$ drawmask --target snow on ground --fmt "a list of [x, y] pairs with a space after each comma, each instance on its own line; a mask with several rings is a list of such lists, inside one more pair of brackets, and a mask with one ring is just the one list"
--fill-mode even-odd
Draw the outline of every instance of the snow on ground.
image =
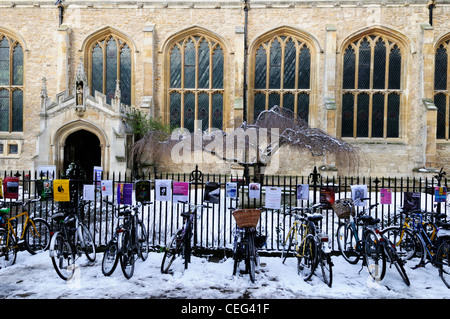
[[406, 286], [395, 268], [388, 268], [385, 278], [380, 282], [373, 282], [369, 277], [367, 270], [361, 266], [361, 262], [355, 265], [348, 264], [341, 256], [333, 256], [333, 284], [330, 289], [321, 279], [320, 269], [310, 282], [304, 282], [296, 273], [296, 261], [293, 257], [282, 264], [280, 257], [261, 257], [261, 265], [257, 271], [257, 281], [252, 284], [246, 274], [232, 275], [233, 262], [231, 258], [213, 261], [209, 261], [206, 257], [193, 257], [188, 269], [184, 270], [181, 265], [176, 265], [174, 274], [161, 274], [160, 267], [163, 253], [151, 252], [145, 262], [137, 260], [134, 276], [128, 281], [122, 274], [120, 264], [110, 277], [105, 277], [101, 270], [102, 253], [98, 253], [94, 265], [82, 260], [79, 270], [71, 281], [66, 282], [59, 278], [52, 265], [47, 251], [33, 256], [26, 251], [18, 252], [16, 265], [0, 269], [0, 299], [145, 299], [149, 298], [164, 299], [186, 298], [191, 299], [239, 299], [243, 298], [258, 299], [335, 299], [449, 299], [450, 292], [438, 275], [437, 269], [429, 264], [424, 268], [412, 269], [413, 263], [406, 264], [411, 286]]

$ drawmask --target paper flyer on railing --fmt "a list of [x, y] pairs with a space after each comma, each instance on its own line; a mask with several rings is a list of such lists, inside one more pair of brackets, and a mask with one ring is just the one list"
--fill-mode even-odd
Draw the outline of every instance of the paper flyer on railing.
[[85, 184], [83, 186], [83, 200], [94, 201], [95, 201], [95, 185]]
[[101, 183], [101, 189], [102, 195], [103, 197], [108, 196], [113, 196], [113, 184], [112, 180], [102, 180]]
[[172, 199], [172, 180], [166, 180], [158, 179], [160, 180], [155, 180], [155, 192], [156, 200], [159, 201], [171, 201]]
[[392, 203], [392, 189], [382, 188], [384, 189], [380, 189], [380, 204], [384, 204], [389, 205]]
[[281, 187], [266, 187], [265, 192], [265, 207], [271, 209], [280, 209], [281, 207]]
[[132, 204], [133, 184], [129, 183], [119, 183], [117, 187], [117, 204], [132, 205]]
[[227, 182], [226, 185], [226, 197], [231, 198], [237, 198], [237, 183], [235, 182]]
[[261, 186], [260, 183], [250, 183], [249, 186], [249, 198], [254, 199], [259, 199], [260, 197], [260, 190]]
[[54, 200], [57, 201], [62, 202], [66, 202], [70, 201], [70, 180], [68, 179], [57, 179], [53, 181], [53, 188]]
[[309, 184], [297, 184], [296, 189], [296, 194], [297, 200], [308, 200], [309, 198]]
[[173, 201], [174, 203], [178, 203], [180, 201], [184, 202], [188, 202], [189, 200], [189, 183], [187, 182], [174, 182], [173, 185]]
[[[358, 200], [356, 199], [366, 198], [368, 197], [367, 192], [367, 185], [351, 185], [351, 194], [353, 201]], [[357, 201], [353, 203], [356, 206], [365, 206], [367, 205], [367, 201]]]

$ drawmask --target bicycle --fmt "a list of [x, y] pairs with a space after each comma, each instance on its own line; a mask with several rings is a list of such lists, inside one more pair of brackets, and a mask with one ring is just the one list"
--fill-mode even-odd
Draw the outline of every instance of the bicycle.
[[71, 280], [77, 267], [76, 262], [84, 253], [89, 262], [94, 262], [96, 258], [96, 250], [94, 240], [87, 227], [81, 221], [79, 217], [79, 213], [86, 203], [82, 203], [77, 207], [61, 211], [51, 216], [57, 226], [57, 231], [53, 234], [50, 243], [49, 254], [53, 265], [59, 277], [66, 281]]
[[[327, 234], [322, 232], [319, 223], [324, 217], [315, 211], [325, 206], [322, 204], [316, 204], [311, 207], [292, 207], [287, 214], [294, 216], [295, 220], [284, 242], [281, 256], [284, 263], [292, 246], [295, 246], [295, 255], [298, 261], [297, 264], [298, 271], [305, 281], [310, 279], [319, 265], [320, 264], [324, 282], [331, 288], [332, 282], [332, 268], [333, 264], [331, 260], [331, 250], [329, 244], [329, 239]], [[299, 245], [298, 236], [303, 233], [301, 241]]]
[[[244, 273], [248, 273], [251, 282], [254, 283], [256, 279], [256, 267], [259, 263], [259, 256], [257, 250], [263, 246], [265, 240], [257, 240], [257, 237], [265, 237], [263, 236], [257, 236], [256, 227], [259, 221], [261, 213], [261, 209], [235, 209], [232, 214], [236, 222], [236, 226], [234, 232], [234, 238], [232, 254], [233, 254], [233, 275], [236, 275], [240, 262], [244, 261], [245, 268]], [[261, 242], [258, 246], [257, 242]]]
[[[4, 258], [4, 266], [10, 266], [14, 264], [16, 260], [18, 250], [23, 246], [30, 254], [34, 255], [47, 249], [50, 242], [50, 225], [42, 218], [34, 218], [34, 213], [29, 214], [27, 207], [29, 204], [39, 202], [40, 198], [35, 199], [28, 199], [26, 202], [20, 201], [9, 202], [11, 206], [22, 206], [22, 212], [12, 217], [6, 217], [11, 211], [11, 207], [4, 207], [0, 208], [0, 258]], [[18, 231], [18, 217], [24, 217], [21, 231]]]
[[189, 205], [189, 209], [181, 213], [183, 220], [183, 224], [182, 228], [178, 229], [171, 238], [167, 246], [161, 249], [164, 253], [164, 255], [161, 264], [161, 273], [166, 274], [170, 272], [170, 268], [177, 257], [184, 259], [184, 269], [187, 269], [190, 262], [191, 252], [191, 240], [193, 236], [193, 224], [196, 217], [196, 213], [199, 208], [211, 208], [210, 206], [202, 204], [194, 204], [183, 201], [178, 201], [180, 203]]
[[[139, 210], [142, 206], [151, 204], [151, 202], [139, 202], [135, 205], [126, 205], [117, 209], [117, 213], [118, 221], [115, 232], [112, 239], [108, 243], [102, 261], [102, 273], [106, 276], [110, 276], [115, 270], [119, 260], [121, 264], [121, 268], [124, 275], [128, 280], [134, 275], [134, 266], [136, 259], [135, 254], [144, 261], [148, 258], [148, 239], [146, 229], [144, 223], [139, 217]], [[104, 200], [104, 202], [114, 206], [114, 203]]]
[[[345, 221], [339, 225], [336, 235], [339, 250], [346, 261], [352, 264], [356, 264], [363, 257], [363, 267], [366, 266], [372, 278], [376, 280], [380, 280], [384, 277], [386, 264], [386, 259], [378, 247], [368, 244], [373, 243], [372, 238], [376, 238], [376, 234], [374, 228], [381, 220], [368, 215], [367, 216], [365, 206], [360, 213], [355, 214], [355, 204], [371, 199], [369, 198], [361, 198], [354, 201], [350, 199], [345, 198], [337, 200], [333, 205], [333, 208], [339, 219], [344, 219]], [[374, 204], [369, 206], [369, 211], [379, 204]]]

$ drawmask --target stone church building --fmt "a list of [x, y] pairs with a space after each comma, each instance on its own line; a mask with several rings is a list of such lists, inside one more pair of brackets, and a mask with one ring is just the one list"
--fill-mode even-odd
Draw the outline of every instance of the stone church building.
[[[124, 120], [127, 113], [138, 110], [171, 125], [192, 130], [199, 128], [196, 120], [202, 120], [202, 129], [237, 127], [243, 120], [252, 121], [262, 111], [276, 105], [290, 110], [309, 124], [353, 145], [364, 155], [358, 173], [382, 176], [412, 175], [450, 165], [450, 1], [402, 0], [320, 0], [316, 1], [264, 0], [225, 0], [221, 1], [183, 0], [100, 1], [68, 0], [49, 1], [37, 0], [0, 0], [0, 170], [34, 170], [40, 165], [55, 165], [58, 171], [65, 170], [72, 161], [79, 160], [88, 170], [101, 165], [104, 171], [124, 171], [130, 168], [130, 151], [134, 137]], [[332, 157], [313, 158], [284, 149], [280, 151], [278, 174], [309, 174], [313, 165], [340, 173]], [[191, 171], [195, 166], [175, 166], [163, 161], [155, 164], [159, 171]], [[202, 166], [205, 172], [230, 172], [230, 164]]]

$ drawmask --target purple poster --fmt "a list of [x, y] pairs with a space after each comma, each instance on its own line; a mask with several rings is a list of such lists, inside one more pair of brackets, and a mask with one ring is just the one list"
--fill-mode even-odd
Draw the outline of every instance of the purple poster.
[[132, 200], [133, 184], [127, 183], [119, 183], [117, 189], [117, 204], [132, 205]]
[[382, 188], [384, 189], [380, 189], [380, 204], [388, 204], [388, 205], [392, 204], [392, 193], [391, 189], [386, 189]]

